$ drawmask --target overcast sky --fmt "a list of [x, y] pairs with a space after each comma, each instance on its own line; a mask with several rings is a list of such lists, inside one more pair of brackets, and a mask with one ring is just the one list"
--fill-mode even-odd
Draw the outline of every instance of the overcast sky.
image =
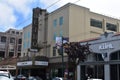
[[44, 9], [46, 9], [47, 8], [48, 12], [51, 12], [60, 7], [64, 5], [69, 2], [73, 3], [75, 2], [77, 2], [75, 4], [86, 7], [90, 9], [90, 11], [98, 13], [103, 14], [110, 16], [115, 17], [120, 19], [120, 0], [81, 0], [78, 2], [75, 1], [79, 1], [77, 0], [60, 0], [54, 5], [48, 8], [47, 7], [54, 3], [59, 0], [1, 0], [0, 1], [0, 31], [3, 31], [1, 32], [8, 30], [10, 28], [21, 29], [27, 25], [31, 23], [32, 17], [32, 9], [36, 7], [40, 7]]

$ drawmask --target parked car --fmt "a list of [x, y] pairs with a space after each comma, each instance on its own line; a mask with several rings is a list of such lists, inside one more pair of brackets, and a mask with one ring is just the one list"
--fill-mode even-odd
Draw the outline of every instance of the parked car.
[[36, 80], [38, 79], [33, 76], [30, 76], [30, 78], [29, 76], [27, 80]]
[[56, 77], [51, 80], [62, 80], [64, 79], [60, 77]]
[[15, 80], [27, 80], [27, 78], [23, 75], [21, 74], [17, 76]]
[[10, 73], [7, 71], [0, 71], [0, 80], [14, 80]]
[[29, 76], [27, 80], [41, 80], [43, 79], [37, 76], [35, 77], [33, 76]]

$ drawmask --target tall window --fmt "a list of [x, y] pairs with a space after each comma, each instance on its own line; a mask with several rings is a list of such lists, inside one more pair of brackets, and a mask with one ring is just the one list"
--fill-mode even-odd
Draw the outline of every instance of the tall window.
[[56, 32], [54, 32], [53, 39], [54, 40], [56, 40], [56, 36], [57, 36]]
[[1, 42], [6, 42], [6, 37], [5, 36], [1, 36]]
[[59, 35], [62, 37], [63, 35], [63, 30], [62, 32], [61, 30]]
[[19, 39], [18, 42], [18, 44], [22, 44], [22, 39]]
[[10, 38], [10, 43], [15, 43], [15, 38]]
[[56, 18], [53, 22], [53, 26], [56, 27], [57, 25], [57, 20]]
[[62, 15], [59, 19], [59, 24], [60, 26], [63, 25], [63, 17]]
[[106, 22], [106, 26], [107, 30], [116, 31], [117, 31], [117, 26], [115, 24], [107, 23]]
[[91, 19], [90, 22], [90, 26], [97, 27], [98, 28], [102, 28], [102, 21], [96, 20], [95, 19]]
[[21, 51], [21, 45], [18, 45], [18, 51]]
[[56, 56], [56, 47], [53, 47], [53, 56]]

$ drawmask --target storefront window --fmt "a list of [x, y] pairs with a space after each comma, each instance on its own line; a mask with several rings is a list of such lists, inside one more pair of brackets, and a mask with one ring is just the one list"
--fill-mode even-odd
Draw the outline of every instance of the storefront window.
[[118, 52], [111, 53], [110, 58], [110, 60], [120, 60], [120, 51], [116, 51]]
[[102, 55], [97, 53], [95, 55], [96, 61], [103, 61]]

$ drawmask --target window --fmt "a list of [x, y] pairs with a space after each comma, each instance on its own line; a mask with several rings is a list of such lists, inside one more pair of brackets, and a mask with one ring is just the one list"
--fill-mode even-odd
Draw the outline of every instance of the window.
[[106, 26], [107, 30], [116, 31], [117, 31], [117, 26], [115, 24], [107, 23], [106, 22]]
[[19, 34], [19, 32], [16, 32], [16, 34]]
[[53, 22], [53, 26], [56, 27], [57, 25], [57, 20], [56, 18]]
[[12, 31], [13, 35], [15, 32], [16, 31]]
[[110, 58], [110, 60], [120, 60], [120, 51], [116, 51], [118, 52], [111, 53]]
[[56, 36], [57, 36], [55, 32], [54, 31], [53, 40], [56, 40]]
[[59, 20], [59, 24], [60, 26], [63, 25], [63, 17], [60, 17]]
[[31, 33], [29, 31], [28, 33], [28, 38], [30, 38], [31, 37]]
[[53, 47], [53, 56], [56, 56], [56, 47]]
[[59, 34], [61, 38], [63, 35], [63, 31], [60, 31], [60, 34]]
[[18, 42], [18, 44], [22, 44], [22, 39], [19, 39]]
[[101, 28], [102, 28], [102, 21], [97, 20], [93, 19], [90, 20], [90, 25], [94, 27]]
[[15, 43], [15, 38], [10, 38], [10, 43]]
[[14, 52], [9, 52], [9, 57], [13, 57], [14, 56]]
[[21, 45], [18, 45], [18, 51], [21, 51]]
[[1, 42], [6, 42], [6, 37], [5, 36], [1, 36]]

